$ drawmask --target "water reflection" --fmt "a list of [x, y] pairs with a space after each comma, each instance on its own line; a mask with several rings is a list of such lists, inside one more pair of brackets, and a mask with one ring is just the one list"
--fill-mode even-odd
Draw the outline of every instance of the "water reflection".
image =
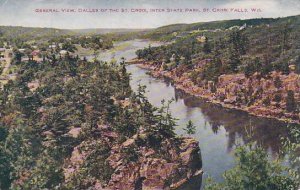
[[278, 154], [282, 147], [280, 142], [282, 137], [286, 137], [288, 132], [285, 123], [270, 119], [260, 118], [252, 116], [244, 112], [239, 111], [235, 110], [226, 109], [218, 105], [206, 102], [206, 101], [193, 96], [189, 95], [182, 91], [174, 88], [175, 90], [175, 98], [177, 101], [181, 99], [183, 100], [185, 106], [193, 108], [197, 107], [201, 109], [206, 121], [215, 135], [218, 135], [218, 133], [222, 127], [225, 129], [228, 134], [228, 138], [227, 151], [230, 153], [236, 144], [238, 139], [242, 139], [242, 143], [246, 143], [250, 141], [255, 141], [260, 145], [267, 150], [271, 151], [274, 157]]
[[174, 117], [179, 119], [175, 132], [179, 135], [187, 135], [184, 129], [190, 119], [196, 126], [196, 133], [191, 136], [198, 140], [200, 146], [202, 158], [204, 174], [204, 179], [209, 175], [218, 181], [223, 181], [222, 174], [227, 170], [232, 168], [235, 164], [233, 152], [237, 145], [246, 143], [253, 140], [265, 148], [266, 151], [274, 157], [276, 157], [282, 148], [280, 143], [281, 137], [285, 137], [287, 133], [286, 125], [284, 123], [269, 119], [265, 119], [252, 116], [244, 112], [222, 108], [221, 106], [209, 103], [199, 98], [194, 97], [174, 88], [172, 83], [168, 80], [158, 79], [154, 78], [147, 74], [147, 70], [139, 68], [135, 65], [131, 65], [126, 68], [132, 74], [131, 83], [133, 90], [137, 89], [138, 84], [147, 85], [147, 91], [146, 96], [153, 105], [160, 106], [161, 99], [169, 100], [173, 98], [176, 100], [170, 106], [171, 112]]
[[[260, 144], [269, 153], [275, 158], [282, 148], [280, 142], [281, 137], [287, 136], [287, 132], [286, 124], [273, 120], [260, 118], [252, 116], [244, 112], [226, 109], [214, 104], [208, 103], [201, 99], [194, 97], [174, 88], [170, 80], [155, 79], [147, 74], [147, 70], [139, 68], [135, 65], [128, 65], [127, 70], [132, 74], [130, 83], [133, 90], [137, 90], [138, 84], [147, 85], [147, 91], [146, 96], [153, 105], [159, 107], [162, 99], [169, 100], [174, 98], [175, 102], [170, 105], [171, 112], [174, 117], [179, 119], [175, 132], [179, 135], [187, 135], [184, 129], [190, 119], [196, 126], [196, 133], [191, 136], [198, 140], [200, 145], [204, 174], [204, 179], [209, 175], [219, 182], [223, 180], [222, 175], [226, 170], [230, 169], [235, 166], [233, 152], [237, 144], [242, 144], [253, 140]], [[114, 49], [104, 52], [99, 55], [100, 60], [109, 61], [113, 55], [117, 62], [122, 56], [129, 60], [135, 57], [135, 51], [148, 46], [150, 42], [142, 40], [132, 40], [134, 41], [121, 42], [116, 44]], [[199, 189], [201, 185], [201, 179], [197, 178], [182, 189]], [[159, 44], [152, 43], [152, 47]]]

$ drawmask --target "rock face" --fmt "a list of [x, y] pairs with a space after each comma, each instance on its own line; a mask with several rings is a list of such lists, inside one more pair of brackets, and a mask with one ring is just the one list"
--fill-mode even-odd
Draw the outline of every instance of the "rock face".
[[199, 154], [198, 142], [190, 138], [183, 138], [181, 144], [177, 147], [174, 140], [170, 139], [164, 141], [162, 149], [167, 152], [159, 159], [157, 150], [142, 147], [139, 151], [141, 156], [135, 164], [124, 164], [123, 160], [122, 150], [127, 148], [136, 144], [136, 137], [129, 139], [120, 146], [113, 147], [113, 153], [108, 159], [111, 165], [118, 173], [113, 175], [111, 180], [108, 186], [112, 189], [130, 189], [156, 190], [165, 189], [175, 189], [187, 182], [193, 177], [201, 174], [201, 169], [202, 163]]
[[[148, 138], [148, 134], [142, 132], [128, 139], [121, 144], [113, 143], [116, 137], [115, 135], [109, 135], [109, 139], [107, 139], [107, 145], [110, 146], [110, 153], [106, 160], [109, 164], [113, 171], [109, 180], [106, 184], [102, 184], [96, 179], [92, 188], [92, 189], [119, 190], [153, 190], [176, 189], [186, 184], [193, 179], [198, 178], [200, 188], [202, 169], [201, 171], [202, 164], [198, 142], [192, 138], [184, 137], [176, 137], [162, 140], [161, 146], [156, 148], [147, 145], [142, 141]], [[66, 182], [74, 174], [80, 170], [80, 166], [91, 153], [78, 150], [84, 150], [85, 141], [77, 147], [75, 147], [71, 158], [66, 162], [65, 171], [65, 176]], [[103, 137], [100, 139], [107, 138], [107, 134], [114, 133], [107, 127], [100, 127], [99, 130], [105, 132]]]
[[[268, 117], [296, 123], [300, 123], [300, 115], [299, 111], [288, 111], [287, 106], [287, 97], [288, 91], [293, 91], [295, 104], [299, 106], [300, 98], [300, 76], [292, 71], [288, 76], [274, 71], [266, 78], [260, 77], [258, 73], [256, 73], [252, 76], [248, 78], [243, 74], [228, 74], [219, 76], [218, 81], [216, 84], [211, 81], [200, 81], [195, 83], [189, 78], [190, 72], [188, 69], [182, 72], [179, 67], [168, 71], [161, 70], [157, 63], [148, 62], [136, 60], [132, 63], [137, 63], [143, 67], [152, 70], [152, 74], [156, 77], [165, 77], [170, 78], [175, 81], [176, 88], [180, 89], [190, 94], [204, 98], [211, 102], [220, 104], [225, 107], [239, 109], [250, 113], [257, 116]], [[203, 64], [198, 67], [204, 66]], [[178, 73], [184, 73], [179, 75]], [[200, 68], [195, 68], [196, 70]]]

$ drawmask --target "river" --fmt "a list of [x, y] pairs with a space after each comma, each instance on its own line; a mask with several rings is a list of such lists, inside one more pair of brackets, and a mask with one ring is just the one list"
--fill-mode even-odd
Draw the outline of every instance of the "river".
[[[131, 75], [131, 85], [133, 90], [137, 90], [138, 84], [147, 85], [147, 91], [146, 95], [152, 104], [159, 107], [162, 99], [169, 100], [174, 98], [175, 100], [170, 107], [173, 117], [178, 119], [178, 125], [174, 131], [179, 135], [187, 135], [183, 129], [190, 119], [196, 126], [196, 133], [191, 136], [198, 140], [200, 146], [204, 172], [203, 179], [209, 176], [213, 177], [216, 181], [222, 181], [222, 174], [227, 170], [235, 166], [234, 150], [240, 144], [246, 143], [250, 140], [254, 140], [263, 146], [268, 153], [274, 157], [276, 157], [281, 148], [280, 138], [287, 135], [286, 124], [274, 120], [255, 117], [243, 112], [234, 110], [226, 109], [214, 104], [208, 103], [201, 99], [187, 94], [180, 90], [175, 89], [171, 82], [168, 80], [154, 78], [147, 74], [147, 70], [140, 68], [136, 65], [128, 65], [127, 70]], [[106, 51], [100, 54], [99, 59], [107, 61], [113, 58], [118, 61], [122, 57], [129, 60], [135, 57], [135, 50], [148, 47], [149, 43], [153, 46], [159, 45], [159, 43], [150, 43], [149, 41], [137, 40], [132, 41], [122, 42], [115, 44], [115, 49]]]

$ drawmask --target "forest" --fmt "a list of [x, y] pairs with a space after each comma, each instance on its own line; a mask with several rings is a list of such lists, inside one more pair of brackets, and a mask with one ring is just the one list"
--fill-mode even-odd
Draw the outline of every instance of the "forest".
[[[259, 142], [250, 141], [237, 147], [233, 153], [236, 160], [234, 167], [223, 174], [223, 181], [217, 181], [211, 177], [205, 179], [203, 190], [282, 190], [299, 188], [300, 174], [299, 152], [300, 148], [299, 110], [300, 94], [299, 88], [300, 60], [299, 54], [300, 16], [282, 18], [218, 21], [206, 23], [178, 24], [142, 31], [129, 31], [106, 34], [102, 34], [97, 30], [72, 31], [47, 28], [0, 27], [0, 45], [4, 50], [3, 58], [12, 62], [1, 65], [1, 80], [0, 97], [0, 189], [25, 190], [54, 189], [64, 190], [83, 189], [131, 190], [154, 189], [180, 189], [192, 181], [196, 181], [196, 187], [190, 187], [185, 189], [199, 189], [202, 183], [203, 167], [199, 142], [192, 137], [198, 127], [190, 119], [184, 128], [186, 135], [177, 135], [175, 131], [178, 126], [177, 120], [170, 111], [173, 100], [162, 100], [161, 105], [157, 107], [151, 104], [147, 97], [147, 86], [140, 84], [135, 92], [130, 85], [131, 75], [127, 70], [130, 62], [123, 57], [118, 61], [104, 62], [98, 57], [99, 53], [113, 49], [116, 41], [138, 38], [164, 41], [164, 45], [156, 47], [149, 46], [136, 51], [137, 60], [152, 71], [153, 76], [170, 77], [175, 84], [183, 89], [191, 88], [192, 95], [200, 95], [214, 102], [248, 111], [259, 110], [263, 116], [285, 120], [289, 132], [281, 140], [282, 151], [276, 159], [272, 159]], [[86, 58], [77, 52], [89, 51], [91, 58]], [[13, 55], [6, 55], [4, 51], [9, 51]], [[288, 167], [284, 162], [287, 158], [289, 162]]]
[[[208, 23], [205, 29], [201, 28], [194, 30], [182, 31], [182, 27], [177, 30], [171, 30], [173, 38], [170, 43], [159, 47], [147, 47], [136, 52], [138, 59], [142, 60], [158, 74], [170, 77], [176, 81], [184, 88], [194, 94], [205, 97], [212, 96], [212, 100], [215, 100], [223, 104], [229, 104], [239, 108], [256, 112], [255, 114], [293, 120], [294, 122], [299, 123], [299, 109], [300, 100], [299, 87], [300, 59], [299, 54], [300, 16], [295, 16], [277, 19], [268, 19], [239, 21], [240, 25], [231, 26], [225, 29], [224, 28], [229, 22], [218, 22]], [[167, 27], [168, 28], [176, 29], [175, 25]], [[155, 31], [150, 37], [155, 37]], [[169, 36], [168, 32], [167, 34], [160, 37]], [[211, 29], [212, 25], [217, 28]], [[197, 90], [192, 91], [192, 87]], [[267, 110], [277, 110], [275, 112]], [[288, 116], [287, 112], [292, 114]]]

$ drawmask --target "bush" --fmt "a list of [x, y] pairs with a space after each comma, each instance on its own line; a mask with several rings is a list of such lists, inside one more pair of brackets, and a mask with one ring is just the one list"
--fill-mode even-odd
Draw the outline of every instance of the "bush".
[[235, 155], [237, 159], [237, 164], [234, 168], [229, 170], [224, 173], [224, 183], [215, 183], [210, 177], [206, 181], [205, 190], [218, 190], [222, 189], [235, 190], [296, 190], [299, 184], [299, 183], [293, 176], [288, 173], [288, 169], [284, 167], [277, 161], [270, 161], [266, 152], [260, 147], [253, 144], [248, 144], [240, 147], [236, 150]]

